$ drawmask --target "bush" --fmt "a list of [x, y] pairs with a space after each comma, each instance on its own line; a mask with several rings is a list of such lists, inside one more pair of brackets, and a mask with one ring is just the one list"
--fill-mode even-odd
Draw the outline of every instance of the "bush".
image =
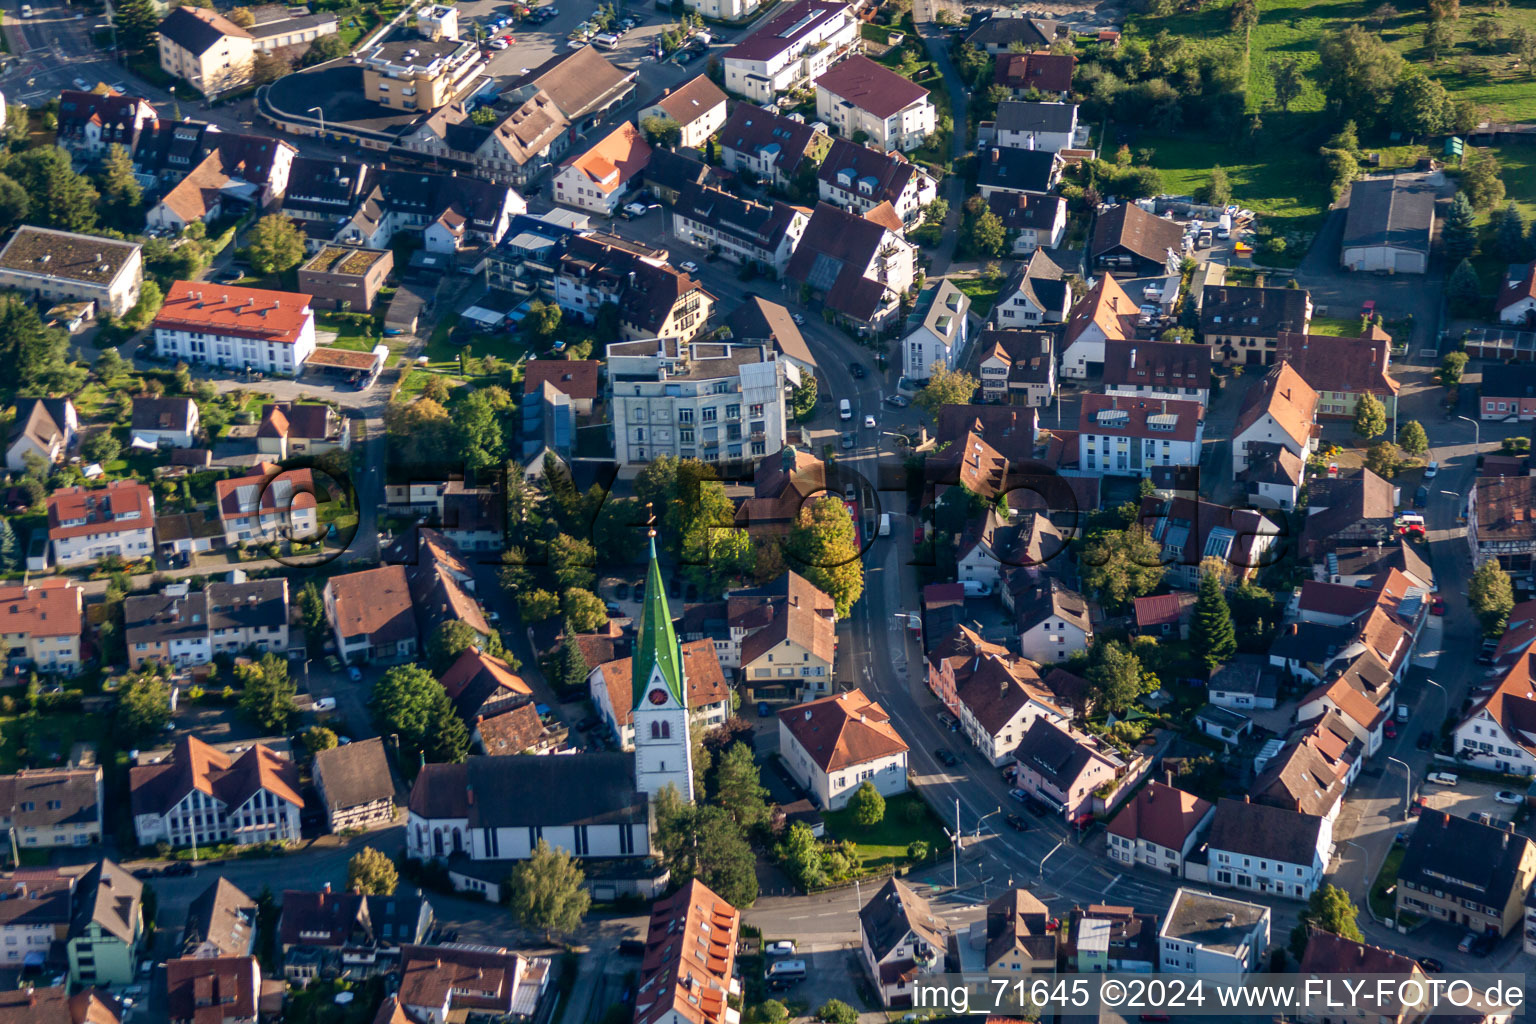
[[844, 1001], [837, 999], [832, 999], [823, 1004], [817, 1012], [817, 1019], [832, 1024], [858, 1024], [858, 1014], [856, 1010]]

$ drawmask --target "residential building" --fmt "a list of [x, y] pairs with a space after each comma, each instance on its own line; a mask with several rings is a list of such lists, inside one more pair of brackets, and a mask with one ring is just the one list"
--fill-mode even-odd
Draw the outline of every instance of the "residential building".
[[23, 769], [12, 775], [0, 776], [0, 826], [8, 830], [19, 848], [79, 847], [101, 842], [103, 809], [102, 769], [99, 765], [91, 768], [70, 767]]
[[1528, 645], [1530, 629], [1520, 605], [1511, 616], [1512, 646], [1506, 648], [1502, 643], [1495, 654], [1494, 669], [1502, 673], [1490, 693], [1479, 699], [1456, 726], [1453, 733], [1456, 755], [1474, 765], [1509, 774], [1536, 775], [1536, 742], [1529, 737], [1536, 732], [1536, 687], [1533, 683], [1531, 655]]
[[1131, 202], [1098, 210], [1088, 244], [1089, 265], [1095, 269], [1127, 273], [1136, 276], [1163, 274], [1177, 269], [1177, 263], [1183, 252], [1184, 227], [1169, 218], [1159, 217]]
[[1027, 658], [1043, 664], [1061, 662], [1087, 649], [1093, 634], [1088, 603], [1081, 594], [1071, 589], [1055, 577], [1051, 576], [1028, 585], [1013, 588], [1005, 599], [1014, 615], [1021, 653]]
[[985, 964], [989, 975], [1006, 978], [1027, 979], [1035, 975], [1050, 976], [1055, 973], [1060, 942], [1060, 931], [1052, 921], [1048, 907], [1027, 890], [1018, 888], [1006, 892], [988, 904], [985, 920], [972, 925], [973, 944], [976, 930], [985, 924]]
[[688, 5], [689, 9], [697, 12], [704, 17], [730, 22], [739, 22], [750, 17], [761, 5], [761, 0], [689, 0]]
[[77, 879], [75, 890], [75, 908], [65, 944], [71, 984], [79, 986], [127, 986], [138, 976], [138, 959], [145, 936], [142, 908], [143, 884], [113, 861], [102, 858]]
[[743, 304], [727, 316], [725, 324], [731, 332], [730, 340], [741, 343], [755, 343], [768, 345], [783, 358], [799, 368], [802, 375], [816, 373], [817, 362], [789, 310], [780, 304], [769, 301], [758, 295], [747, 295]]
[[888, 201], [907, 229], [914, 227], [923, 219], [923, 209], [937, 197], [937, 182], [929, 173], [897, 152], [887, 153], [868, 144], [864, 145], [838, 138], [831, 143], [817, 173], [819, 198], [862, 216]]
[[393, 251], [326, 245], [298, 269], [298, 286], [311, 296], [318, 305], [338, 311], [367, 313], [372, 311], [376, 297], [395, 267]]
[[[1211, 672], [1207, 685], [1209, 701], [1217, 706], [1239, 711], [1254, 710], [1273, 710], [1277, 705], [1278, 681], [1268, 669], [1266, 660], [1261, 656], [1241, 654]], [[1194, 595], [1182, 592], [1183, 596], [1191, 598], [1187, 605], [1192, 608]]]
[[1529, 328], [1536, 324], [1536, 260], [1526, 264], [1514, 264], [1509, 266], [1498, 296], [1495, 301], [1494, 310], [1501, 324]]
[[[473, 755], [461, 764], [429, 764], [419, 773], [410, 793], [406, 839], [407, 857], [424, 860], [462, 855], [472, 862], [495, 862], [501, 873], [492, 888], [508, 875], [508, 862], [529, 858], [538, 837], [580, 859], [643, 858], [651, 855], [648, 827], [648, 796], [636, 788], [635, 755], [614, 752], [555, 757], [506, 757]], [[483, 881], [474, 890], [488, 892]]]
[[610, 113], [627, 104], [634, 98], [637, 71], [616, 66], [606, 59], [599, 50], [590, 45], [572, 51], [560, 52], [543, 63], [507, 83], [504, 94], [512, 100], [521, 100], [542, 91], [551, 97], [558, 109], [576, 131], [590, 130], [603, 122]]
[[1079, 464], [1083, 470], [1121, 476], [1145, 476], [1156, 466], [1199, 466], [1203, 439], [1203, 408], [1198, 402], [1160, 399], [1151, 400], [1108, 395], [1087, 394], [1083, 396], [1078, 426]]
[[1396, 906], [1399, 916], [1408, 913], [1444, 921], [1480, 934], [1502, 937], [1524, 921], [1524, 902], [1536, 877], [1536, 845], [1527, 837], [1514, 833], [1513, 825], [1498, 827], [1427, 808], [1411, 833], [1398, 875]]
[[955, 623], [941, 637], [934, 640], [928, 647], [927, 664], [928, 685], [937, 697], [952, 711], [958, 707], [958, 689], [974, 668], [980, 665], [982, 659], [993, 656], [1008, 658], [1010, 653], [1005, 645], [987, 641], [978, 633], [962, 624]]
[[1333, 844], [1331, 820], [1323, 817], [1224, 797], [1218, 802], [1207, 844], [1209, 859], [1209, 881], [1214, 884], [1306, 901], [1322, 881]]
[[259, 1019], [262, 978], [259, 964], [255, 956], [227, 957], [200, 957], [172, 959], [166, 962], [166, 1013], [171, 1024], [254, 1024]]
[[54, 561], [59, 567], [67, 568], [94, 562], [109, 555], [116, 555], [129, 562], [149, 557], [153, 554], [154, 500], [149, 486], [130, 479], [120, 479], [100, 488], [68, 487], [57, 490], [48, 497], [48, 531]]
[[1276, 362], [1280, 335], [1285, 334], [1307, 334], [1313, 308], [1309, 292], [1300, 288], [1221, 285], [1206, 285], [1200, 305], [1200, 332], [1203, 343], [1211, 348], [1212, 358], [1225, 364], [1268, 365]]
[[524, 184], [541, 176], [567, 152], [573, 133], [571, 123], [552, 96], [540, 88], [530, 87], [499, 95], [491, 106], [476, 108], [494, 110], [497, 119], [483, 126], [471, 119], [465, 103], [451, 103], [438, 108], [399, 137], [397, 148], [441, 164], [460, 165], [484, 180], [496, 183]]
[[181, 735], [169, 759], [137, 765], [130, 769], [130, 796], [136, 836], [142, 847], [165, 841], [177, 848], [194, 844], [205, 847], [226, 843], [244, 845], [269, 841], [286, 842], [300, 838], [300, 814], [303, 806], [296, 765], [261, 743], [249, 747], [236, 758], [189, 735]]
[[72, 154], [90, 159], [104, 155], [112, 144], [120, 144], [131, 151], [141, 131], [158, 120], [159, 115], [146, 99], [109, 90], [104, 92], [66, 89], [59, 92], [57, 143]]
[[120, 317], [138, 302], [142, 280], [142, 257], [140, 244], [22, 224], [0, 251], [0, 287], [14, 290], [48, 304], [63, 302], [94, 302], [97, 311]]
[[1525, 422], [1536, 419], [1536, 367], [1529, 364], [1512, 364], [1500, 367], [1499, 372], [1480, 384], [1478, 398], [1480, 405], [1479, 418], [1486, 421]]
[[402, 39], [379, 43], [359, 55], [363, 72], [363, 95], [368, 100], [394, 110], [429, 112], [460, 99], [474, 87], [488, 60], [479, 46], [473, 39], [455, 40]]
[[[1310, 979], [1334, 982], [1328, 975], [1341, 975], [1340, 981], [1347, 981], [1353, 978], [1386, 975], [1402, 976], [1426, 988], [1431, 983], [1421, 966], [1413, 959], [1390, 950], [1344, 938], [1314, 926], [1309, 928], [1307, 944], [1298, 964], [1298, 971]], [[1325, 1017], [1331, 1021], [1336, 1016], [1340, 1022], [1361, 1018], [1367, 1014], [1379, 1024], [1403, 1024], [1423, 1018], [1421, 1005], [1407, 1005], [1395, 1000], [1373, 1001], [1368, 1010], [1364, 1007], [1330, 1008], [1321, 1015], [1313, 1008], [1296, 1016], [1306, 1024], [1322, 1024]], [[1467, 1023], [1490, 1024], [1496, 1023], [1475, 1012], [1466, 1012]]]
[[[683, 148], [703, 150], [706, 140], [723, 128], [727, 115], [727, 96], [708, 76], [700, 74], [674, 90], [669, 88], [660, 96], [641, 108], [636, 119], [642, 127], [648, 118], [657, 118], [676, 124], [680, 131], [677, 145]], [[726, 4], [743, 0], [723, 0]], [[720, 0], [705, 0], [706, 3]]]
[[529, 959], [502, 948], [483, 947], [410, 945], [401, 948], [401, 981], [395, 1000], [407, 1020], [435, 1024], [472, 1017], [495, 1019], [535, 1017], [549, 980], [551, 964], [546, 958]]
[[635, 1024], [732, 1024], [735, 1014], [728, 1001], [741, 993], [741, 982], [734, 971], [741, 917], [739, 911], [695, 878], [674, 893], [653, 903], [646, 933], [645, 950], [636, 991]]
[[532, 701], [534, 692], [525, 680], [514, 672], [508, 662], [481, 650], [478, 646], [470, 646], [464, 650], [440, 676], [440, 680], [456, 712], [469, 729], [473, 730], [478, 720], [491, 717]]
[[927, 381], [937, 363], [952, 371], [969, 338], [970, 299], [949, 279], [944, 278], [924, 288], [908, 320], [908, 332], [903, 340], [904, 376], [913, 381]]
[[894, 1009], [913, 1006], [914, 992], [920, 978], [943, 971], [950, 939], [947, 926], [935, 915], [929, 903], [904, 881], [892, 876], [859, 911], [860, 944], [864, 965], [879, 994], [883, 1006]]
[[1104, 342], [1103, 384], [1105, 393], [1150, 398], [1194, 401], [1203, 406], [1209, 406], [1211, 371], [1210, 350], [1203, 346], [1143, 340], [1111, 339]]
[[191, 8], [173, 8], [157, 28], [160, 69], [169, 75], [187, 82], [205, 97], [212, 98], [243, 88], [251, 82], [255, 45], [252, 33], [211, 9]]
[[403, 889], [392, 894], [363, 894], [359, 892], [333, 891], [328, 883], [318, 890], [284, 890], [276, 929], [286, 981], [302, 987], [324, 974], [342, 971], [361, 977], [399, 972], [403, 966], [402, 951], [410, 945], [426, 941], [434, 922], [434, 910], [419, 890]]
[[1300, 717], [1301, 723], [1286, 734], [1278, 751], [1255, 759], [1255, 765], [1262, 763], [1251, 789], [1250, 798], [1256, 803], [1320, 817], [1330, 821], [1336, 820], [1344, 795], [1365, 760], [1366, 748], [1344, 716], [1331, 708], [1319, 713], [1310, 712]]
[[1247, 469], [1252, 456], [1250, 450], [1256, 443], [1276, 444], [1304, 460], [1317, 448], [1319, 432], [1316, 421], [1319, 394], [1287, 362], [1281, 361], [1268, 372], [1261, 383], [1247, 391], [1232, 433], [1233, 475], [1238, 475]]
[[82, 666], [83, 590], [77, 582], [61, 578], [40, 578], [37, 582], [0, 585], [0, 638], [6, 651], [5, 670], [9, 673], [28, 671], [74, 675]]
[[1126, 767], [1125, 762], [1110, 747], [1076, 730], [1067, 722], [1057, 722], [1040, 715], [1031, 723], [1015, 754], [1018, 770], [1014, 779], [1016, 786], [1061, 813], [1068, 821], [1075, 822], [1092, 811], [1095, 790], [1116, 780]]
[[978, 159], [978, 188], [980, 195], [990, 203], [995, 196], [1031, 195], [1043, 197], [1049, 194], [1059, 181], [1065, 163], [1061, 155], [1040, 150], [1011, 149], [994, 146], [982, 151]]
[[257, 465], [255, 474], [216, 481], [215, 498], [226, 544], [233, 546], [242, 543], [264, 543], [285, 539], [307, 541], [319, 538], [318, 511], [312, 469], [283, 470], [273, 463], [262, 462]]
[[133, 398], [130, 430], [133, 442], [160, 447], [189, 448], [196, 442], [200, 428], [198, 406], [192, 398], [171, 398], [140, 395]]
[[1127, 865], [1139, 865], [1176, 877], [1183, 877], [1185, 860], [1199, 845], [1215, 814], [1215, 806], [1210, 802], [1162, 782], [1150, 781], [1131, 798], [1110, 821], [1107, 832], [1107, 851], [1111, 859]]
[[603, 305], [610, 302], [618, 307], [620, 340], [660, 338], [688, 342], [700, 332], [711, 314], [715, 298], [691, 276], [597, 237], [571, 238], [558, 266], [554, 283], [555, 299], [564, 313], [592, 323]]
[[826, 463], [794, 445], [784, 445], [778, 457], [758, 460], [754, 468], [753, 495], [743, 500], [737, 507], [735, 522], [756, 536], [783, 536], [787, 533], [804, 506], [827, 488]]
[[[667, 149], [654, 149], [643, 175], [644, 184], [660, 204], [669, 205], [674, 202], [678, 193], [686, 186], [719, 185], [722, 180], [716, 169], [698, 160]], [[722, 126], [717, 135], [724, 131]]]
[[157, 212], [170, 212], [170, 206], [182, 211], [181, 217], [163, 222], [162, 226], [173, 227], [215, 214], [234, 214], [271, 207], [283, 200], [297, 150], [293, 145], [265, 135], [221, 130], [217, 125], [188, 119], [151, 121], [128, 146], [132, 153], [134, 171], [163, 198], [148, 220], [154, 226]]
[[331, 405], [319, 402], [281, 402], [263, 404], [256, 437], [258, 451], [285, 460], [292, 456], [319, 455], [332, 451], [349, 449], [351, 442], [350, 418], [342, 415]]
[[315, 318], [309, 295], [202, 282], [175, 281], [153, 323], [156, 352], [162, 359], [295, 377], [316, 345]]
[[1043, 330], [982, 330], [971, 350], [970, 368], [980, 385], [973, 401], [1039, 408], [1047, 406], [1055, 395], [1057, 385], [1054, 352], [1055, 336]]
[[1191, 722], [1197, 731], [1222, 743], [1223, 751], [1227, 751], [1252, 731], [1252, 720], [1246, 716], [1208, 703], [1196, 712]]
[[1250, 505], [1259, 508], [1276, 508], [1284, 510], [1295, 508], [1299, 501], [1305, 475], [1306, 464], [1301, 457], [1283, 445], [1265, 442], [1250, 442], [1248, 453], [1248, 467], [1235, 479], [1244, 486]]
[[808, 287], [835, 315], [863, 331], [881, 331], [899, 315], [900, 295], [909, 291], [915, 278], [915, 247], [890, 228], [824, 203], [818, 203], [784, 276], [792, 283]]
[[728, 641], [714, 644], [722, 655], [722, 663], [739, 671], [746, 700], [810, 702], [828, 693], [832, 685], [837, 644], [835, 631], [836, 615], [833, 600], [798, 574], [788, 570], [778, 578], [761, 586], [735, 589], [727, 594], [726, 615]]
[[1078, 130], [1078, 108], [1076, 104], [1059, 102], [1030, 102], [1014, 100], [1006, 100], [998, 105], [993, 124], [996, 146], [1007, 149], [1018, 149], [1056, 153], [1073, 147]]
[[999, 12], [990, 10], [974, 15], [964, 35], [964, 42], [995, 57], [1013, 52], [1018, 45], [1028, 49], [1047, 49], [1065, 30], [1065, 26], [1059, 22], [1012, 12]]
[[819, 807], [831, 810], [842, 809], [865, 780], [871, 783], [885, 798], [907, 791], [908, 746], [897, 733], [887, 712], [860, 690], [855, 689], [779, 711], [780, 750], [786, 766], [798, 782], [802, 779], [808, 792]]
[[1167, 594], [1140, 597], [1135, 599], [1133, 606], [1138, 635], [1188, 639], [1191, 616], [1197, 595], [1187, 591], [1174, 591]]
[[1383, 707], [1377, 705], [1353, 685], [1347, 675], [1321, 683], [1306, 695], [1297, 709], [1298, 720], [1305, 721], [1328, 711], [1336, 712], [1352, 733], [1362, 744], [1366, 756], [1374, 756], [1380, 749], [1383, 739], [1383, 731], [1392, 709], [1390, 705]]
[[1360, 179], [1351, 185], [1340, 251], [1340, 264], [1348, 270], [1417, 274], [1427, 273], [1437, 188], [1422, 175], [1395, 175]]
[[258, 907], [257, 902], [224, 877], [218, 877], [190, 904], [182, 934], [180, 949], [182, 957], [200, 957], [249, 956], [255, 949]]
[[[499, 243], [506, 234], [514, 217], [526, 213], [526, 201], [509, 185], [458, 174], [425, 174], [418, 170], [378, 170], [360, 166], [355, 172], [347, 165], [321, 165], [308, 172], [296, 191], [293, 181], [283, 207], [306, 219], [305, 230], [323, 241], [379, 249], [388, 248], [397, 234], [419, 235], [425, 252], [450, 256], [467, 250], [477, 262], [482, 247]], [[437, 261], [440, 268], [452, 261]]]
[[328, 828], [334, 833], [354, 828], [368, 828], [392, 823], [395, 817], [394, 786], [382, 739], [372, 737], [315, 753], [312, 771], [316, 790], [326, 811]]
[[386, 565], [377, 568], [334, 576], [326, 584], [323, 595], [328, 620], [336, 637], [338, 653], [343, 661], [352, 664], [362, 661], [389, 662], [412, 660], [418, 649], [418, 632], [406, 568], [402, 565]]
[[1317, 417], [1354, 418], [1357, 400], [1364, 394], [1370, 394], [1382, 403], [1390, 427], [1396, 425], [1399, 385], [1388, 372], [1392, 343], [1391, 337], [1381, 328], [1372, 326], [1368, 334], [1355, 338], [1288, 332], [1279, 334], [1275, 359], [1288, 362], [1318, 394]]
[[1207, 559], [1216, 559], [1234, 578], [1251, 578], [1274, 560], [1267, 554], [1282, 536], [1281, 528], [1258, 511], [1227, 506], [1190, 498], [1163, 498], [1152, 495], [1141, 500], [1139, 522], [1160, 547], [1167, 580], [1171, 585], [1189, 590], [1198, 590], [1202, 569]]
[[307, 7], [291, 8], [280, 5], [261, 4], [251, 9], [255, 20], [248, 30], [252, 36], [255, 49], [260, 52], [271, 52], [291, 47], [305, 46], [324, 36], [336, 34], [340, 25], [335, 11], [310, 12]]
[[1475, 567], [1493, 559], [1507, 572], [1527, 575], [1533, 567], [1532, 555], [1536, 550], [1536, 477], [1503, 477], [1475, 479], [1467, 499], [1467, 540]]
[[1180, 887], [1176, 892], [1159, 929], [1159, 971], [1166, 973], [1201, 973], [1246, 974], [1260, 970], [1270, 942], [1271, 910], [1267, 907], [1210, 893]]
[[1396, 490], [1392, 484], [1365, 467], [1357, 473], [1315, 478], [1308, 482], [1308, 513], [1303, 525], [1301, 552], [1306, 557], [1318, 560], [1337, 547], [1349, 545], [1379, 546], [1398, 535], [1393, 522], [1396, 514]]
[[745, 172], [768, 183], [788, 186], [800, 175], [821, 164], [833, 143], [824, 127], [809, 125], [749, 104], [737, 104], [720, 131], [722, 165], [726, 170], [738, 173]]
[[1063, 951], [1068, 967], [1080, 973], [1100, 973], [1117, 972], [1141, 974], [1154, 972], [1158, 966], [1157, 915], [1140, 913], [1130, 906], [1090, 904], [1086, 909], [1074, 906], [1065, 922], [1068, 932]]
[[579, 360], [541, 359], [528, 361], [524, 373], [524, 395], [538, 394], [543, 383], [547, 383], [569, 398], [572, 409], [577, 416], [591, 416], [602, 393], [601, 376], [604, 366], [603, 362], [595, 359]]
[[505, 756], [560, 753], [564, 751], [570, 731], [556, 720], [546, 721], [539, 715], [536, 705], [529, 701], [492, 716], [482, 718], [473, 723], [470, 734], [471, 744], [486, 754]]
[[671, 337], [648, 341], [615, 342], [607, 347], [607, 368], [610, 385], [616, 459], [621, 463], [646, 462], [665, 454], [714, 462], [760, 457], [783, 447], [786, 427], [785, 394], [787, 380], [798, 379], [798, 371], [761, 345], [739, 345], [721, 342], [682, 342]]
[[1003, 329], [1035, 329], [1065, 322], [1068, 318], [1072, 305], [1071, 291], [1065, 279], [1065, 271], [1037, 248], [1010, 276], [999, 293], [990, 318], [992, 323]]
[[1050, 563], [1066, 550], [1066, 539], [1043, 512], [1001, 512], [990, 506], [981, 517], [970, 519], [957, 541], [955, 576], [963, 583], [980, 584], [985, 591], [1001, 590], [1004, 606], [1014, 612], [1029, 596], [1030, 587], [1041, 580], [1053, 567]]
[[643, 170], [651, 154], [651, 148], [635, 125], [625, 121], [586, 151], [567, 159], [553, 179], [554, 201], [611, 218], [624, 202], [624, 196], [631, 184]]
[[1109, 341], [1126, 341], [1135, 337], [1135, 325], [1139, 315], [1139, 307], [1112, 276], [1104, 274], [1071, 310], [1063, 340], [1061, 373], [1063, 377], [1082, 379], [1101, 368], [1105, 358], [1105, 347]]
[[[691, 726], [704, 730], [723, 725], [730, 714], [731, 690], [726, 681], [712, 640], [704, 639], [681, 643], [683, 672], [688, 681], [687, 702]], [[588, 688], [597, 717], [622, 750], [630, 751], [637, 749], [633, 702], [634, 690], [634, 658], [626, 657], [603, 662], [588, 675]]]
[[1077, 58], [1069, 54], [1054, 54], [1045, 49], [1027, 53], [1006, 52], [998, 54], [995, 64], [995, 82], [1007, 88], [1014, 99], [1024, 99], [1031, 95], [1042, 95], [1060, 100], [1066, 100], [1072, 91], [1072, 78]]
[[809, 83], [858, 46], [858, 22], [848, 4], [827, 0], [799, 0], [775, 14], [725, 52], [721, 60], [726, 92], [746, 97], [758, 104], [773, 102], [777, 96]]
[[882, 152], [909, 152], [920, 147], [935, 130], [936, 114], [928, 90], [859, 53], [836, 64], [815, 78], [817, 119], [829, 124], [839, 135], [857, 142], [861, 134]]
[[1026, 658], [1006, 653], [989, 652], [954, 670], [955, 702], [953, 708], [968, 739], [993, 765], [1000, 766], [1011, 760], [1019, 744], [1036, 718], [1043, 717], [1060, 725], [1069, 722], [1071, 712], [1059, 705], [1054, 696], [1042, 683], [1034, 665]]
[[784, 273], [810, 218], [803, 210], [777, 200], [759, 201], [741, 198], [722, 189], [708, 186], [690, 186], [682, 189], [675, 199], [670, 220], [672, 234], [681, 241], [715, 253], [734, 263], [778, 276]]
[[[0, 963], [7, 969], [19, 972], [28, 967], [34, 970], [46, 966], [50, 960], [57, 964], [55, 953], [67, 939], [73, 919], [75, 876], [48, 869], [21, 869], [0, 888], [6, 898], [0, 901], [0, 948]], [[0, 1020], [10, 1019], [0, 1009]]]
[[0, 1020], [8, 1024], [119, 1024], [119, 1010], [117, 1001], [93, 987], [71, 996], [66, 985], [45, 988], [35, 987], [20, 988], [0, 993]]
[[47, 467], [63, 462], [77, 446], [80, 428], [77, 409], [69, 398], [24, 398], [16, 398], [16, 413], [9, 432], [6, 449], [6, 469], [19, 473], [28, 470], [28, 455], [35, 456]]
[[1009, 250], [1015, 258], [1024, 258], [1039, 248], [1056, 248], [1062, 244], [1067, 226], [1067, 203], [1061, 196], [1042, 195], [1018, 192], [995, 191], [987, 200], [989, 209], [1002, 220], [1009, 243]]

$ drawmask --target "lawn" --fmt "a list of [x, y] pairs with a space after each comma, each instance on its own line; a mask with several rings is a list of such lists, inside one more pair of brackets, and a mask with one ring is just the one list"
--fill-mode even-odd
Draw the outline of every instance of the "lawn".
[[1165, 136], [1143, 133], [1136, 136], [1136, 147], [1154, 150], [1152, 165], [1160, 172], [1165, 191], [1173, 195], [1192, 195], [1209, 183], [1211, 167], [1219, 164], [1227, 171], [1235, 202], [1261, 214], [1277, 233], [1315, 230], [1330, 199], [1315, 150], [1295, 146], [1292, 139], [1280, 139], [1275, 147], [1248, 154], [1240, 151], [1225, 140], [1208, 140], [1187, 134]]
[[44, 767], [55, 766], [67, 762], [71, 743], [84, 741], [97, 744], [99, 754], [111, 745], [108, 739], [112, 724], [109, 715], [54, 712], [29, 716], [25, 715], [0, 717], [0, 773], [11, 774], [24, 767]]
[[1388, 895], [1387, 890], [1395, 886], [1402, 861], [1406, 852], [1406, 846], [1394, 842], [1383, 863], [1369, 894], [1371, 910], [1378, 918], [1391, 918], [1396, 916], [1394, 895]]
[[971, 300], [971, 313], [980, 318], [985, 319], [998, 298], [1006, 279], [1000, 278], [994, 282], [984, 277], [954, 277], [949, 280]]
[[370, 351], [381, 341], [370, 333], [366, 333], [363, 325], [355, 321], [350, 315], [319, 314], [317, 331], [335, 333], [335, 340], [328, 343], [333, 347], [347, 350]]
[[1359, 318], [1313, 317], [1309, 323], [1309, 332], [1314, 335], [1342, 337], [1350, 338], [1359, 337], [1361, 333]]
[[869, 829], [856, 824], [850, 810], [826, 811], [822, 814], [828, 838], [856, 842], [866, 871], [876, 873], [907, 862], [907, 849], [914, 840], [921, 840], [927, 843], [931, 856], [947, 849], [948, 841], [941, 827], [926, 804], [915, 794], [907, 793], [887, 798], [885, 819]]

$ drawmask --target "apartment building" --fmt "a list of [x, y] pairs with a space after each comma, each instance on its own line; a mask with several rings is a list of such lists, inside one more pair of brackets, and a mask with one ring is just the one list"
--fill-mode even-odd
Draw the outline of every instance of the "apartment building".
[[205, 847], [222, 843], [250, 844], [271, 841], [291, 841], [300, 838], [300, 814], [303, 807], [297, 767], [289, 759], [261, 744], [248, 747], [236, 758], [189, 735], [181, 735], [170, 757], [130, 768], [130, 796], [136, 836], [142, 847], [166, 840], [175, 848], [195, 844]]
[[49, 536], [55, 564], [67, 568], [97, 561], [112, 554], [130, 562], [150, 557], [154, 548], [154, 499], [149, 486], [124, 478], [101, 488], [67, 487], [54, 492], [48, 499]]
[[848, 5], [827, 0], [799, 0], [770, 18], [748, 36], [726, 51], [721, 60], [726, 90], [759, 103], [772, 102], [779, 95], [811, 82], [858, 45], [859, 23]]
[[255, 42], [252, 33], [212, 10], [188, 6], [173, 8], [157, 28], [160, 69], [170, 75], [186, 81], [206, 97], [211, 98], [246, 87], [251, 81]]
[[928, 90], [862, 55], [853, 55], [835, 65], [815, 79], [817, 118], [828, 124], [844, 138], [856, 140], [863, 136], [882, 152], [909, 152], [920, 147], [935, 130], [936, 112]]
[[780, 752], [796, 781], [804, 780], [805, 787], [820, 808], [835, 810], [844, 807], [857, 789], [868, 780], [885, 798], [907, 791], [908, 747], [897, 732], [888, 713], [860, 690], [856, 689], [779, 711]]
[[175, 281], [153, 323], [156, 352], [163, 359], [292, 377], [297, 375], [316, 346], [315, 318], [310, 295], [203, 282]]
[[35, 583], [0, 585], [0, 637], [6, 649], [5, 669], [12, 672], [27, 670], [72, 675], [81, 668], [83, 589], [74, 581], [58, 578], [41, 578]]
[[388, 41], [376, 45], [362, 57], [364, 95], [369, 100], [395, 110], [428, 112], [453, 102], [468, 92], [487, 62], [483, 52], [473, 39], [429, 41], [422, 39]]
[[64, 302], [94, 302], [97, 312], [121, 316], [138, 301], [142, 282], [142, 257], [140, 244], [22, 224], [0, 251], [0, 288], [12, 289], [48, 305]]

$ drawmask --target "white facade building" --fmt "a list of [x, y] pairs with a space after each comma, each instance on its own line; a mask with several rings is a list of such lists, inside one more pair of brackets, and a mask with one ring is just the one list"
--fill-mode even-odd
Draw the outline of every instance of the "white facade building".
[[202, 282], [175, 281], [153, 325], [156, 350], [160, 358], [291, 377], [297, 375], [316, 346], [315, 318], [309, 295]]
[[907, 791], [908, 747], [895, 730], [888, 713], [857, 689], [779, 711], [780, 752], [793, 777], [804, 785], [820, 808], [841, 809], [866, 780], [886, 798]]
[[1270, 941], [1271, 911], [1266, 907], [1231, 898], [1180, 887], [1175, 894], [1159, 930], [1159, 970], [1166, 973], [1208, 973], [1246, 974], [1258, 970]]
[[947, 278], [925, 290], [909, 323], [920, 314], [921, 318], [902, 342], [904, 376], [911, 380], [925, 381], [930, 377], [934, 363], [942, 363], [946, 368], [954, 370], [969, 338], [970, 299]]
[[722, 64], [727, 91], [761, 103], [771, 102], [779, 95], [809, 82], [822, 74], [834, 63], [857, 46], [860, 26], [848, 4], [820, 0], [799, 0], [770, 19], [724, 54]]

